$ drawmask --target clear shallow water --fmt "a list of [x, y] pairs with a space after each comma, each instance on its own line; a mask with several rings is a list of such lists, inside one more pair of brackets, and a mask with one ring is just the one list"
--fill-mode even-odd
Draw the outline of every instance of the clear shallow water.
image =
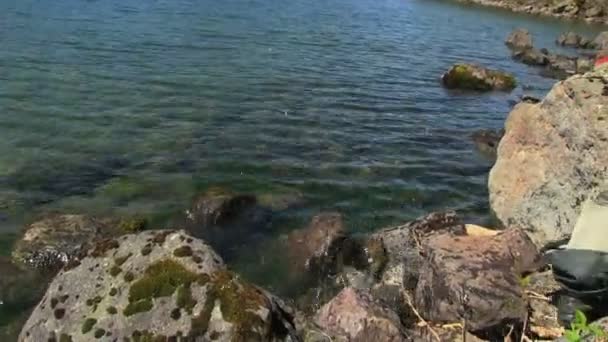
[[[304, 193], [308, 206], [292, 215], [305, 217], [324, 208], [344, 211], [351, 231], [364, 232], [439, 209], [454, 208], [474, 221], [487, 218], [487, 173], [491, 164], [475, 153], [467, 135], [477, 128], [500, 128], [514, 101], [523, 94], [543, 95], [555, 81], [539, 77], [538, 70], [514, 63], [502, 41], [514, 27], [527, 27], [534, 33], [537, 46], [554, 49], [553, 41], [561, 31], [573, 28], [584, 34], [598, 31], [594, 27], [516, 15], [502, 11], [429, 0], [334, 0], [328, 1], [230, 0], [220, 1], [160, 0], [155, 1], [9, 0], [0, 2], [0, 232], [13, 232], [36, 213], [48, 210], [105, 214], [149, 214], [158, 222], [187, 207], [191, 197], [209, 186], [219, 184], [237, 191], [272, 192], [288, 189]], [[458, 61], [475, 62], [515, 73], [522, 86], [512, 93], [468, 94], [449, 92], [440, 87], [439, 77], [450, 65]], [[245, 247], [240, 265], [257, 264]], [[263, 283], [268, 271], [250, 270]]]

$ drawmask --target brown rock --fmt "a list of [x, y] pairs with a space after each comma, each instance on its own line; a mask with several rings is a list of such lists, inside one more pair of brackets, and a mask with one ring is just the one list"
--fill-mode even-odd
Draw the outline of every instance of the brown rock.
[[326, 334], [331, 336], [332, 340], [339, 341], [361, 342], [376, 341], [407, 341], [406, 336], [398, 316], [380, 303], [375, 301], [368, 293], [350, 288], [345, 288], [333, 299], [321, 308], [314, 317], [314, 321]]
[[230, 259], [234, 252], [234, 248], [245, 243], [251, 243], [252, 236], [261, 233], [268, 225], [271, 218], [271, 210], [258, 204], [256, 196], [248, 194], [237, 194], [221, 189], [213, 188], [196, 198], [182, 222], [179, 222], [175, 225], [185, 227], [188, 232], [196, 237], [204, 239], [220, 253], [225, 259]]
[[470, 331], [483, 331], [502, 327], [506, 323], [521, 323], [526, 316], [526, 304], [523, 298], [523, 291], [520, 284], [521, 274], [537, 267], [539, 257], [536, 247], [523, 231], [516, 229], [509, 229], [493, 237], [483, 236], [455, 236], [451, 234], [443, 234], [423, 241], [425, 260], [421, 268], [416, 294], [416, 306], [421, 314], [428, 320], [435, 322], [454, 323], [466, 319]]
[[563, 46], [575, 47], [579, 47], [580, 42], [582, 38], [581, 36], [571, 31], [564, 33], [559, 36], [556, 41], [557, 44]]
[[515, 88], [517, 84], [515, 77], [508, 73], [489, 69], [481, 66], [470, 64], [456, 64], [449, 69], [442, 77], [442, 82], [445, 87], [449, 89], [456, 89], [482, 91], [489, 91], [494, 90], [509, 91]]
[[381, 241], [384, 248], [385, 267], [380, 277], [380, 284], [387, 285], [394, 285], [409, 290], [415, 289], [422, 261], [420, 241], [425, 238], [446, 232], [465, 235], [465, 228], [460, 219], [453, 211], [432, 213], [418, 218], [403, 225], [384, 229], [371, 235], [370, 240]]
[[329, 274], [337, 272], [338, 255], [340, 254], [342, 245], [346, 238], [346, 233], [343, 221], [342, 215], [335, 212], [329, 212], [320, 214], [314, 217], [306, 228], [294, 231], [289, 235], [287, 240], [289, 257], [295, 271], [299, 272], [308, 271], [318, 274]]
[[51, 214], [31, 224], [25, 228], [22, 238], [18, 240], [12, 252], [13, 260], [41, 270], [52, 271], [60, 268], [79, 252], [81, 245], [101, 236], [108, 229], [107, 222], [83, 215], [63, 215]]
[[604, 96], [608, 75], [608, 71], [601, 69], [582, 75], [575, 76], [556, 84], [543, 101], [537, 104], [521, 103], [510, 113], [505, 125], [505, 133], [498, 150], [498, 156], [489, 178], [490, 205], [494, 213], [504, 226], [522, 227], [540, 247], [551, 241], [565, 240], [571, 232], [578, 216], [581, 204], [589, 197], [597, 193], [599, 185], [607, 179], [608, 157], [605, 152], [608, 148], [608, 96]]
[[496, 151], [501, 138], [504, 133], [503, 129], [498, 131], [492, 130], [483, 129], [474, 132], [471, 137], [477, 149], [483, 154], [492, 159], [496, 159]]
[[608, 31], [606, 31], [601, 33], [594, 39], [592, 43], [595, 48], [599, 50], [601, 50], [608, 49]]
[[513, 51], [515, 52], [512, 55], [513, 59], [514, 59], [528, 65], [539, 66], [545, 66], [549, 64], [549, 58], [547, 54], [540, 50], [535, 49], [532, 48], [530, 49]]
[[526, 29], [519, 28], [510, 33], [505, 42], [507, 46], [511, 48], [518, 49], [529, 49], [533, 47], [533, 41], [532, 36], [528, 30]]
[[529, 302], [530, 310], [529, 322], [530, 330], [536, 337], [544, 340], [549, 339], [556, 339], [563, 335], [564, 329], [558, 319], [558, 308], [552, 304], [551, 298], [555, 292], [561, 289], [560, 285], [556, 281], [553, 275], [553, 272], [549, 270], [544, 272], [536, 273], [530, 275], [522, 279], [522, 284], [528, 293], [527, 297]]

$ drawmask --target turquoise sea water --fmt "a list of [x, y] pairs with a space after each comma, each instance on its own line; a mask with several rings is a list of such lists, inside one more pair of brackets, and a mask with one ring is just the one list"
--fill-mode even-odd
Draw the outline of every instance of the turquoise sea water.
[[[428, 0], [226, 0], [222, 1], [192, 0], [7, 0], [0, 2], [0, 237], [0, 254], [6, 254], [16, 231], [35, 215], [49, 210], [107, 215], [147, 215], [157, 224], [188, 207], [191, 197], [211, 186], [261, 193], [295, 191], [304, 194], [307, 205], [289, 214], [304, 222], [312, 213], [330, 209], [344, 212], [351, 232], [366, 232], [435, 210], [454, 208], [474, 222], [488, 218], [486, 180], [491, 163], [475, 153], [468, 135], [477, 128], [500, 128], [511, 107], [522, 94], [543, 95], [555, 81], [539, 77], [538, 70], [513, 62], [503, 40], [517, 26], [532, 30], [537, 46], [555, 49], [553, 41], [561, 31], [571, 29], [590, 34], [597, 32], [597, 27], [512, 14], [503, 11]], [[472, 94], [446, 91], [439, 85], [439, 77], [452, 63], [465, 61], [514, 72], [521, 85], [512, 93]], [[243, 258], [234, 264], [260, 283], [271, 286], [272, 271], [257, 267], [256, 252], [241, 246]], [[277, 229], [284, 233], [297, 223]]]

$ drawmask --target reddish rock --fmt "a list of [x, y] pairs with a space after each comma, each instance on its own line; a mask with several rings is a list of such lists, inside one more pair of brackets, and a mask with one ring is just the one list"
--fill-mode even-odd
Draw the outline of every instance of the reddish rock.
[[346, 288], [340, 292], [337, 296], [319, 310], [314, 318], [315, 323], [328, 335], [334, 340], [343, 341], [359, 342], [378, 341], [388, 342], [407, 341], [406, 336], [398, 316], [378, 302], [374, 301], [372, 297], [366, 292], [350, 288]]
[[605, 152], [608, 148], [608, 98], [607, 94], [608, 74], [604, 67], [592, 72], [571, 77], [563, 82], [558, 82], [539, 104], [519, 103], [509, 115], [505, 125], [505, 132], [498, 149], [497, 160], [489, 176], [490, 205], [495, 215], [505, 227], [522, 227], [540, 247], [551, 241], [560, 241], [568, 238], [579, 215], [581, 204], [588, 198], [598, 193], [600, 187], [608, 177], [608, 156]]
[[343, 219], [341, 213], [331, 212], [326, 213], [322, 213], [312, 218], [310, 224], [305, 228], [294, 231], [287, 238], [288, 253], [294, 271], [298, 272], [309, 271], [318, 274], [322, 274], [335, 273], [337, 268], [338, 256], [342, 251], [342, 243], [346, 238], [346, 234]]
[[483, 331], [501, 326], [505, 324], [522, 322], [527, 312], [527, 307], [520, 282], [522, 273], [536, 268], [539, 260], [539, 255], [536, 246], [522, 230], [510, 229], [493, 236], [456, 236], [452, 234], [444, 234], [422, 241], [425, 258], [421, 269], [415, 297], [416, 306], [425, 319], [437, 323], [455, 323], [466, 319], [470, 331]]

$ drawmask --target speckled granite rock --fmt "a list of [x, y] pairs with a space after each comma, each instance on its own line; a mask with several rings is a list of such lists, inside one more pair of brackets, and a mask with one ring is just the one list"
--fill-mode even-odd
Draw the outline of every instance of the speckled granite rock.
[[263, 290], [244, 281], [225, 268], [219, 256], [203, 241], [191, 237], [182, 231], [150, 231], [98, 242], [78, 260], [73, 260], [58, 274], [50, 285], [45, 296], [32, 313], [20, 334], [19, 341], [90, 341], [96, 338], [136, 341], [142, 339], [187, 337], [194, 341], [289, 341], [296, 340], [290, 309], [277, 299]]

